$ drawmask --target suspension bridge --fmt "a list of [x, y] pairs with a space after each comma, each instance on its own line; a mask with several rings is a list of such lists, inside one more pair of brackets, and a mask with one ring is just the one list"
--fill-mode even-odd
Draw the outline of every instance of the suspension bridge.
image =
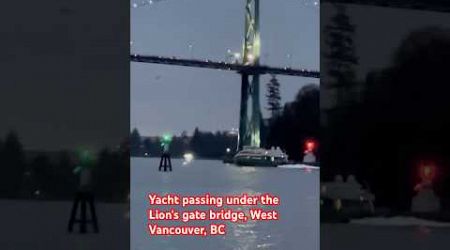
[[[229, 63], [206, 60], [187, 59], [161, 56], [136, 54], [130, 55], [130, 60], [136, 62], [160, 64], [213, 69], [218, 70], [224, 70], [236, 72], [241, 75], [241, 88], [239, 134], [239, 150], [245, 145], [260, 147], [260, 132], [261, 114], [259, 96], [259, 87], [260, 89], [259, 77], [264, 74], [285, 75], [300, 77], [317, 78], [321, 77], [319, 71], [286, 67], [273, 67], [259, 64], [260, 53], [260, 29], [259, 12], [260, 0], [245, 0], [245, 6], [244, 40], [242, 48], [242, 62]], [[365, 5], [409, 9], [418, 9], [441, 12], [450, 12], [449, 4], [441, 0], [425, 1], [427, 0], [411, 0], [405, 1], [395, 0], [391, 1], [385, 0], [372, 0], [368, 1], [362, 0], [326, 0], [322, 2], [349, 4]], [[133, 7], [152, 4], [163, 0], [147, 0], [140, 3], [132, 3]], [[312, 5], [319, 5], [319, 1], [313, 1]], [[247, 111], [250, 104], [251, 112]]]
[[[273, 67], [264, 65], [260, 65], [260, 25], [259, 16], [260, 0], [245, 0], [245, 13], [244, 40], [242, 48], [242, 61], [231, 63], [206, 60], [186, 59], [181, 58], [134, 54], [130, 56], [130, 60], [136, 62], [172, 65], [220, 70], [232, 71], [241, 75], [241, 90], [238, 149], [242, 149], [245, 146], [250, 146], [259, 147], [261, 142], [260, 133], [261, 113], [259, 95], [260, 97], [260, 85], [259, 81], [260, 75], [266, 74], [295, 76], [300, 77], [319, 78], [320, 74], [319, 71], [286, 67]], [[142, 5], [152, 4], [159, 1], [152, 0], [142, 2]], [[133, 4], [134, 8], [138, 4]], [[249, 106], [252, 110], [249, 112]]]

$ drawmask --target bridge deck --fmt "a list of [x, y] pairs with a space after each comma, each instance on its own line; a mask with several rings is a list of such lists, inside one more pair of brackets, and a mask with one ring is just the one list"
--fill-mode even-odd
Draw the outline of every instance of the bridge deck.
[[172, 65], [204, 68], [234, 71], [251, 75], [260, 74], [268, 74], [285, 75], [305, 77], [314, 78], [319, 78], [320, 74], [319, 71], [308, 70], [304, 69], [294, 69], [287, 67], [283, 68], [273, 67], [262, 65], [255, 66], [249, 65], [245, 65], [237, 63], [219, 62], [212, 61], [208, 60], [184, 59], [147, 55], [140, 55], [136, 54], [130, 56], [131, 61], [138, 62]]
[[322, 3], [337, 3], [348, 4], [367, 5], [372, 6], [387, 7], [404, 9], [419, 10], [439, 12], [450, 12], [450, 1], [446, 0], [322, 0]]

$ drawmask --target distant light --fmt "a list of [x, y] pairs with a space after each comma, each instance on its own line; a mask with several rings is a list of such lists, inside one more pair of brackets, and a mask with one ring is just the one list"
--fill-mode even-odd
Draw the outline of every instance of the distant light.
[[143, 155], [148, 156], [148, 153], [147, 152]]
[[422, 165], [420, 168], [420, 177], [421, 177], [423, 181], [427, 181], [432, 182], [436, 175], [436, 167], [433, 165]]
[[164, 133], [166, 134], [163, 134], [162, 138], [162, 142], [165, 143], [170, 143], [172, 139], [172, 135], [168, 133]]
[[137, 3], [133, 3], [133, 8], [137, 8], [138, 6], [138, 4]]
[[229, 153], [231, 152], [231, 149], [230, 148], [226, 148], [226, 152]]
[[232, 128], [228, 133], [231, 135], [237, 135], [239, 132], [239, 130], [234, 128]]
[[249, 62], [253, 62], [255, 58], [253, 54], [249, 54], [247, 55], [247, 59]]
[[241, 54], [239, 53], [234, 53], [233, 57], [236, 59], [240, 59], [241, 58]]
[[306, 141], [305, 144], [305, 152], [312, 152], [316, 149], [316, 145], [317, 146], [315, 141], [311, 139], [310, 139]]
[[191, 153], [185, 153], [183, 156], [185, 162], [188, 163], [192, 161], [194, 159], [194, 155]]

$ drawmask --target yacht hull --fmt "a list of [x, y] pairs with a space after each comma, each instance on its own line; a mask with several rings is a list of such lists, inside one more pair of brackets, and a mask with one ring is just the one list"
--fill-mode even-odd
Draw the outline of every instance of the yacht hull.
[[270, 158], [256, 157], [235, 157], [234, 159], [234, 163], [239, 166], [249, 166], [268, 167], [277, 167], [278, 164], [275, 162], [270, 160]]

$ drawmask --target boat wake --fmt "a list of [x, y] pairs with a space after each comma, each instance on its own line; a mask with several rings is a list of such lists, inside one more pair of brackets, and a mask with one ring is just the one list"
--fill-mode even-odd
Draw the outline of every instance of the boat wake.
[[294, 169], [311, 170], [320, 170], [320, 167], [314, 166], [303, 164], [286, 164], [284, 165], [279, 165], [278, 168]]

